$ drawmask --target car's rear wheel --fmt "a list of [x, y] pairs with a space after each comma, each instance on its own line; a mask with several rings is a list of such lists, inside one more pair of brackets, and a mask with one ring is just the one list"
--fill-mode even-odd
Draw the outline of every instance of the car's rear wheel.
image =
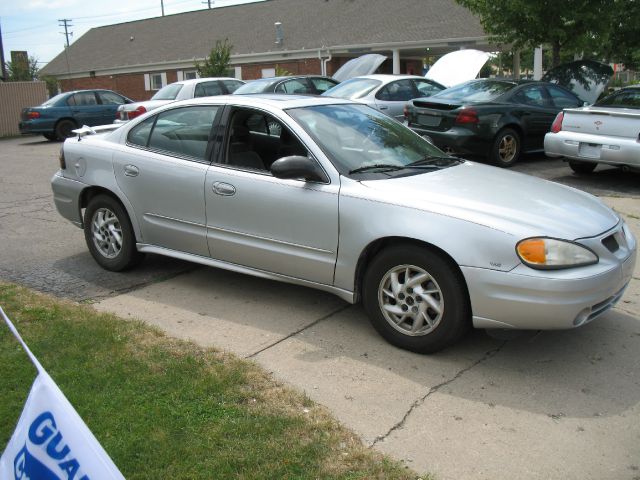
[[44, 133], [43, 135], [47, 140], [52, 141], [57, 141], [58, 139], [57, 135], [54, 133]]
[[518, 161], [521, 151], [521, 138], [517, 131], [510, 128], [506, 128], [498, 132], [494, 140], [490, 154], [490, 160], [494, 165], [505, 168], [510, 167]]
[[85, 239], [90, 252], [98, 264], [109, 271], [121, 271], [133, 267], [142, 259], [143, 255], [137, 251], [134, 233], [128, 215], [119, 202], [109, 195], [96, 195], [89, 203], [85, 211], [84, 224]]
[[573, 161], [569, 161], [569, 165], [572, 170], [577, 173], [582, 174], [589, 174], [593, 172], [597, 166], [597, 162], [587, 162]]
[[470, 325], [470, 308], [466, 286], [460, 272], [448, 260], [433, 250], [413, 245], [401, 245], [383, 250], [373, 259], [366, 272], [363, 284], [363, 303], [374, 327], [389, 343], [404, 349], [421, 353], [430, 353], [438, 351], [450, 345], [460, 338]]
[[55, 130], [55, 134], [58, 139], [63, 140], [72, 136], [73, 136], [72, 130], [76, 129], [77, 127], [76, 123], [72, 120], [68, 119], [61, 119], [56, 125]]

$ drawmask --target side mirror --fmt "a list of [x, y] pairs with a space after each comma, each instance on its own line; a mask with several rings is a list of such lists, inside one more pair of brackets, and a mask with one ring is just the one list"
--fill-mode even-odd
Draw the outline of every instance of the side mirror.
[[316, 161], [308, 157], [300, 156], [288, 156], [279, 159], [272, 163], [270, 170], [274, 177], [284, 179], [302, 179], [306, 181], [324, 182], [328, 182], [328, 178]]

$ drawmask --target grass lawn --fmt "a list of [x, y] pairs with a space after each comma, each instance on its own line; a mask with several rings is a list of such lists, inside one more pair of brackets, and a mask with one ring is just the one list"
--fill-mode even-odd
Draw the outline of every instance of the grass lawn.
[[[92, 308], [55, 300], [11, 284], [0, 283], [0, 304], [37, 357], [62, 390], [127, 479], [203, 479], [222, 478], [259, 479], [349, 479], [362, 478], [403, 479], [416, 478], [415, 474], [401, 465], [365, 448], [355, 436], [343, 428], [322, 408], [305, 397], [278, 384], [256, 365], [216, 351], [173, 339], [139, 322], [122, 320], [112, 315], [96, 313]], [[0, 321], [0, 451], [4, 449], [14, 429], [35, 376], [35, 369], [4, 323]]]

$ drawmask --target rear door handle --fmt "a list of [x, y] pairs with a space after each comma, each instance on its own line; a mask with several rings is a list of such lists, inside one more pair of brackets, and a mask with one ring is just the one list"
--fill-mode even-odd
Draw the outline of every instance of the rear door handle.
[[131, 177], [135, 177], [139, 174], [139, 170], [136, 166], [132, 165], [126, 165], [124, 168], [124, 175], [127, 176]]
[[380, 106], [379, 109], [382, 110], [386, 110], [389, 108], [386, 106]]
[[235, 194], [236, 190], [234, 186], [230, 184], [222, 182], [216, 182], [212, 184], [212, 189], [216, 194], [224, 196], [231, 196]]

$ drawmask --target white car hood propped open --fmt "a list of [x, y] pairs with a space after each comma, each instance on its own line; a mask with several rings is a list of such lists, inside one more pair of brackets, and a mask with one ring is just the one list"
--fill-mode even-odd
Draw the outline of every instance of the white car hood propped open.
[[425, 76], [426, 78], [437, 82], [448, 88], [476, 78], [481, 69], [490, 57], [490, 53], [472, 49], [465, 49], [452, 52], [441, 57], [429, 70]]
[[360, 76], [373, 74], [387, 58], [386, 56], [378, 54], [367, 54], [348, 61], [336, 71], [332, 78], [340, 82]]

